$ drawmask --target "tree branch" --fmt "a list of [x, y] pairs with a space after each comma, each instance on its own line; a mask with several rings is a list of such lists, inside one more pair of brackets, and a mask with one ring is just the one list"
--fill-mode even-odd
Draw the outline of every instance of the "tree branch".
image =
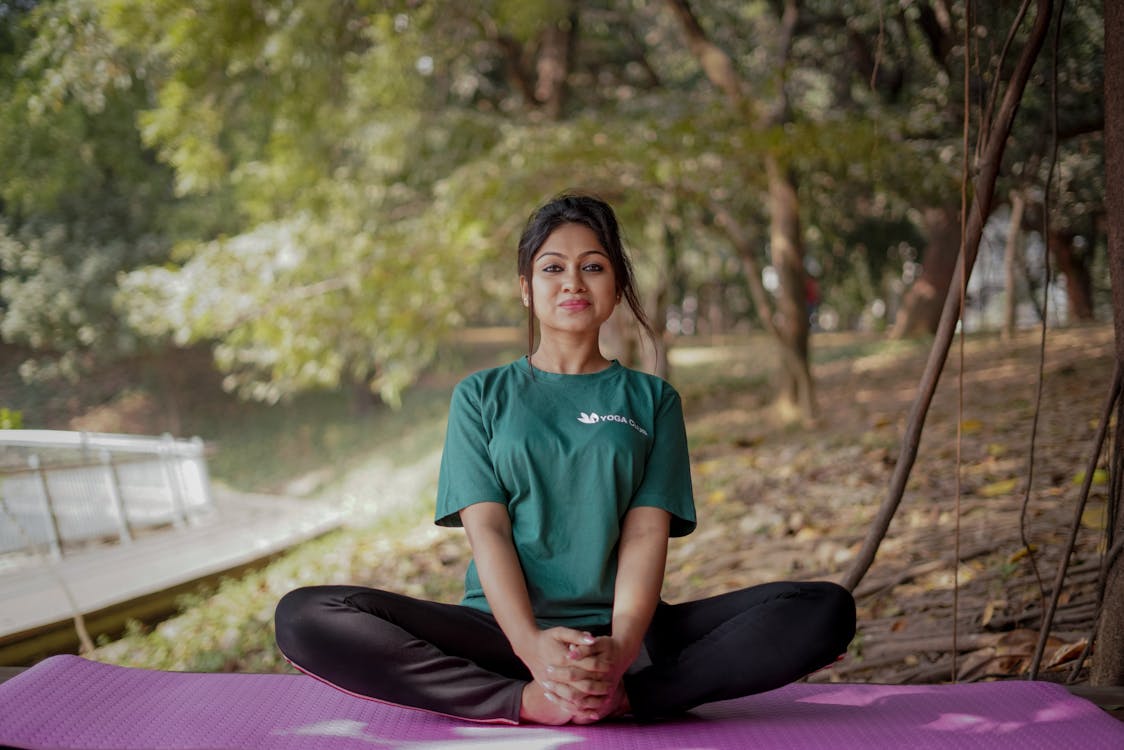
[[775, 338], [779, 340], [780, 334], [773, 319], [774, 312], [769, 300], [769, 295], [763, 284], [760, 268], [748, 237], [748, 233], [732, 216], [725, 208], [719, 208], [715, 214], [715, 223], [723, 229], [741, 258], [755, 308], [764, 328]]
[[492, 39], [502, 53], [506, 72], [509, 80], [521, 94], [526, 106], [533, 107], [536, 101], [534, 82], [523, 61], [523, 48], [521, 43], [513, 37], [504, 33], [497, 33]]
[[[894, 470], [888, 496], [883, 502], [860, 551], [843, 581], [845, 587], [853, 591], [871, 566], [904, 494], [906, 483], [916, 459], [926, 418], [958, 324], [961, 293], [959, 286], [951, 285], [948, 293], [937, 332], [910, 415], [908, 425]], [[1032, 69], [1044, 42], [1052, 18], [1053, 0], [1038, 0], [1036, 18], [997, 113], [984, 150], [970, 213], [954, 277], [967, 276], [975, 262], [985, 222], [990, 213], [995, 187], [1011, 128]]]
[[944, 0], [936, 0], [935, 3], [922, 2], [918, 5], [919, 10], [918, 25], [927, 41], [931, 57], [946, 71], [950, 71], [949, 56], [955, 44], [950, 12]]
[[694, 14], [687, 0], [667, 0], [667, 4], [678, 19], [687, 38], [688, 48], [699, 62], [709, 80], [725, 93], [730, 102], [740, 108], [745, 106], [745, 98], [742, 90], [741, 81], [728, 54], [711, 41]]
[[799, 21], [799, 8], [796, 0], [785, 0], [784, 9], [782, 13], [777, 45], [778, 53], [777, 59], [781, 63], [777, 95], [766, 119], [767, 126], [775, 126], [788, 121], [790, 113], [789, 106], [789, 98], [787, 92], [787, 76], [791, 53], [796, 27]]

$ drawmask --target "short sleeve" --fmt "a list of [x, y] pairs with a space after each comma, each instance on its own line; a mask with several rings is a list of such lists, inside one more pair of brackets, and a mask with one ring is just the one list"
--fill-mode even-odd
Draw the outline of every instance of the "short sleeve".
[[468, 506], [480, 502], [507, 502], [507, 496], [498, 479], [488, 450], [490, 431], [483, 417], [479, 394], [473, 386], [474, 381], [462, 381], [455, 389], [452, 397], [438, 484], [435, 521], [439, 526], [460, 527], [459, 511]]
[[696, 528], [696, 520], [689, 457], [684, 419], [679, 395], [668, 385], [656, 415], [652, 446], [649, 453], [643, 478], [630, 503], [630, 507], [646, 506], [662, 508], [672, 514], [670, 536], [686, 536]]

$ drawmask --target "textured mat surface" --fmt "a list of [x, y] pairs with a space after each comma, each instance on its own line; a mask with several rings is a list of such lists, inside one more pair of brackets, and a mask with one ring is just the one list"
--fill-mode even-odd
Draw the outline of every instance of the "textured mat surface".
[[642, 750], [690, 750], [847, 748], [971, 748], [1033, 750], [1124, 748], [1124, 724], [1060, 687], [1046, 683], [1014, 682], [943, 686], [824, 685], [798, 684], [758, 696], [706, 706], [681, 719], [652, 725], [614, 723], [588, 727], [546, 727], [477, 725], [352, 697], [306, 676], [261, 674], [205, 674], [158, 672], [110, 666], [71, 656], [56, 656], [0, 686], [0, 745], [46, 750], [59, 748], [174, 749], [209, 748], [331, 750], [398, 748], [405, 750]]

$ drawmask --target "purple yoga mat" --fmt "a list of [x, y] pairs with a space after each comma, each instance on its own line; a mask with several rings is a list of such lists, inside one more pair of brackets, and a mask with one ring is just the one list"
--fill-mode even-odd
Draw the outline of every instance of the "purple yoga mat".
[[1036, 682], [985, 683], [951, 686], [896, 686], [841, 684], [797, 684], [757, 696], [705, 706], [680, 719], [645, 725], [622, 721], [587, 727], [500, 726], [475, 724], [357, 698], [303, 675], [174, 673], [116, 667], [73, 656], [54, 656], [0, 686], [0, 744], [39, 750], [66, 748], [179, 749], [205, 748], [335, 750], [395, 748], [405, 750], [662, 750], [910, 748], [1053, 750], [1072, 747], [1087, 750], [1124, 748], [1124, 725], [1058, 685]]

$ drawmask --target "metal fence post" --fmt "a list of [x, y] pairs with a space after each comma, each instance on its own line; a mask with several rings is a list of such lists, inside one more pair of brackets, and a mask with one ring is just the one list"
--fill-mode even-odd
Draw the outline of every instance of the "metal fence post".
[[37, 454], [31, 454], [28, 458], [29, 467], [33, 470], [38, 480], [46, 523], [49, 553], [53, 559], [60, 559], [62, 555], [58, 525], [53, 506], [45, 473]]
[[119, 538], [122, 543], [132, 543], [132, 538], [116, 471], [110, 452], [102, 448], [100, 455], [105, 471], [106, 488], [109, 495], [116, 522], [118, 528]]
[[200, 437], [196, 436], [191, 439], [192, 444], [198, 451], [195, 459], [200, 479], [201, 487], [203, 494], [205, 507], [210, 510], [215, 506], [210, 484], [209, 471], [206, 460], [206, 450], [204, 441]]
[[165, 480], [172, 500], [173, 525], [177, 528], [183, 528], [186, 524], [186, 513], [176, 468], [172, 466], [174, 443], [173, 437], [167, 432], [162, 437], [163, 442], [159, 451], [159, 456], [164, 472]]

